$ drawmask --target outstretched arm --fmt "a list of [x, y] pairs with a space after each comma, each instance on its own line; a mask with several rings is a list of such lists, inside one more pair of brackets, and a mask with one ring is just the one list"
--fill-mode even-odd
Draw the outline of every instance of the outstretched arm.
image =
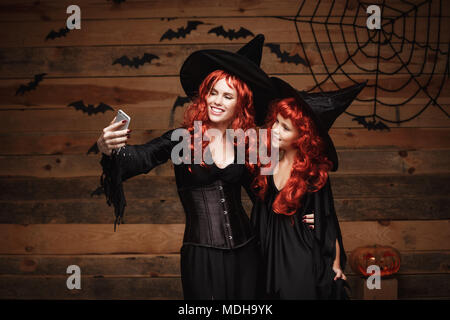
[[122, 182], [132, 177], [143, 173], [147, 173], [156, 166], [166, 162], [170, 157], [172, 148], [175, 143], [171, 141], [171, 136], [172, 130], [169, 130], [160, 137], [154, 139], [143, 145], [125, 145], [118, 152], [116, 148], [112, 151], [110, 156], [104, 153], [100, 162], [103, 170], [100, 181], [105, 193], [108, 206], [114, 205], [116, 219], [114, 225], [114, 231], [117, 223], [119, 225], [123, 216], [126, 204], [126, 200], [123, 190]]
[[108, 126], [104, 128], [97, 142], [98, 149], [102, 152], [102, 157], [101, 162], [103, 169], [115, 166], [115, 169], [120, 170], [122, 182], [136, 175], [148, 172], [156, 166], [165, 162], [170, 158], [172, 148], [174, 144], [171, 140], [172, 130], [168, 131], [161, 136], [142, 145], [127, 145], [130, 130], [120, 130], [125, 122], [114, 123], [116, 116]]

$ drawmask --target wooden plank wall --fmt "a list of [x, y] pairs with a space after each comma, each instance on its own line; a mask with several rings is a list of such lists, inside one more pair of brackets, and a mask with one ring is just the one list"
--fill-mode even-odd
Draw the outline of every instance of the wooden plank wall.
[[[0, 144], [0, 297], [30, 299], [182, 299], [178, 254], [184, 229], [184, 216], [177, 196], [171, 164], [166, 164], [145, 175], [133, 178], [125, 183], [125, 191], [129, 204], [126, 210], [126, 223], [113, 233], [113, 209], [106, 205], [104, 196], [91, 194], [99, 186], [100, 156], [88, 151], [114, 115], [113, 111], [88, 115], [67, 105], [78, 100], [96, 106], [103, 102], [116, 110], [121, 108], [131, 116], [132, 139], [129, 144], [142, 144], [170, 128], [171, 109], [178, 95], [183, 95], [178, 76], [182, 62], [193, 51], [205, 48], [236, 50], [249, 39], [225, 39], [206, 32], [219, 25], [230, 29], [247, 28], [255, 34], [264, 32], [267, 42], [278, 43], [291, 54], [302, 55], [293, 21], [275, 18], [295, 15], [301, 1], [276, 0], [228, 1], [215, 0], [201, 1], [125, 1], [118, 5], [111, 1], [76, 0], [82, 11], [82, 28], [57, 39], [45, 40], [48, 32], [65, 27], [66, 7], [73, 2], [64, 0], [32, 1], [3, 0], [0, 5], [0, 105], [1, 109]], [[396, 247], [402, 254], [402, 266], [398, 275], [400, 299], [450, 299], [450, 235], [449, 231], [450, 151], [450, 121], [438, 106], [429, 106], [418, 118], [398, 125], [391, 125], [391, 131], [368, 131], [345, 114], [336, 121], [331, 131], [340, 157], [340, 171], [331, 175], [338, 216], [341, 222], [345, 248], [348, 254], [358, 246], [377, 243]], [[261, 65], [268, 73], [282, 77], [301, 90], [311, 88], [314, 83], [308, 66], [283, 63], [265, 46]], [[322, 50], [318, 50], [312, 32], [302, 32], [302, 40], [309, 55], [312, 70], [320, 80], [327, 76], [320, 52], [331, 69], [337, 66], [329, 47], [329, 37], [323, 29], [318, 30], [316, 36]], [[446, 56], [415, 46], [413, 61], [437, 61], [435, 69], [428, 63], [422, 72], [435, 75], [429, 85], [429, 92], [436, 92], [446, 68]], [[428, 21], [434, 34], [438, 29], [438, 13], [444, 13], [440, 30], [449, 30], [449, 3], [444, 1], [441, 8], [433, 3], [430, 16], [418, 14], [416, 41], [426, 41]], [[357, 40], [367, 38], [367, 31], [356, 40], [352, 30], [346, 29], [343, 34], [333, 25], [329, 25], [337, 47], [338, 59], [347, 55], [343, 39], [354, 48]], [[349, 63], [333, 77], [342, 86], [352, 84], [343, 72], [352, 74], [352, 79], [375, 81], [376, 74], [363, 72]], [[138, 68], [111, 64], [120, 56], [137, 57], [145, 53], [156, 54], [159, 58]], [[184, 38], [159, 41], [165, 30], [181, 28], [192, 20], [204, 22]], [[429, 98], [421, 92], [407, 105], [399, 108], [400, 118], [405, 119], [421, 110]], [[80, 266], [82, 273], [82, 290], [68, 290], [66, 268], [73, 264]], [[382, 75], [378, 79], [385, 87], [393, 88], [409, 79], [408, 71], [402, 70], [390, 76]], [[399, 93], [386, 93], [381, 96], [384, 102], [395, 104], [405, 100], [418, 89], [411, 84]], [[28, 83], [39, 73], [47, 73], [36, 89], [21, 95], [15, 95], [19, 85]], [[355, 102], [347, 111], [358, 115], [371, 114], [374, 105], [368, 102]], [[449, 83], [447, 80], [437, 102], [448, 114], [450, 101]], [[339, 22], [345, 1], [337, 1], [330, 21]], [[381, 106], [376, 110], [380, 116], [395, 119], [393, 108]], [[374, 68], [374, 60], [354, 56], [358, 64], [366, 68]], [[357, 1], [350, 1], [345, 21], [353, 21]], [[408, 17], [403, 31], [408, 37], [414, 34], [412, 18]], [[392, 72], [398, 68], [398, 62], [382, 62], [383, 71]], [[318, 16], [326, 16], [332, 0], [323, 0]], [[375, 91], [367, 87], [359, 98], [371, 99]], [[177, 108], [173, 114], [175, 126], [181, 119], [183, 108]], [[439, 43], [448, 51], [448, 33], [444, 33]], [[303, 17], [313, 16], [313, 6], [306, 6]], [[356, 275], [347, 267], [350, 283], [355, 284]], [[409, 53], [414, 44], [405, 42], [404, 52]], [[367, 48], [368, 53], [376, 54], [377, 45]], [[308, 30], [308, 23], [299, 23], [300, 30]], [[323, 89], [335, 89], [328, 81]], [[399, 8], [403, 3], [397, 0], [392, 2]], [[246, 209], [250, 208], [249, 200], [245, 199]], [[366, 20], [366, 14], [356, 18]]]

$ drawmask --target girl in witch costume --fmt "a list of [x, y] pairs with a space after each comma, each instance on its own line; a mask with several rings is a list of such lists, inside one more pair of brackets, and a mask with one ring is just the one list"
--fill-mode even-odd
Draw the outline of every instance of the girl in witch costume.
[[[342, 270], [345, 268], [346, 260], [339, 224], [336, 216], [328, 171], [337, 171], [338, 160], [336, 151], [328, 132], [335, 119], [346, 109], [366, 84], [359, 84], [340, 91], [315, 94], [300, 93], [283, 80], [275, 78], [271, 78], [278, 90], [278, 98], [271, 105], [267, 118], [268, 137], [273, 133], [274, 139], [267, 143], [280, 149], [280, 159], [274, 170], [272, 175], [259, 175], [253, 182], [252, 187], [259, 198], [252, 210], [251, 220], [259, 237], [264, 266], [262, 279], [264, 283], [263, 296], [268, 299], [347, 299], [345, 276]], [[303, 223], [307, 214], [314, 214], [314, 228]]]
[[[186, 224], [181, 253], [181, 277], [185, 299], [255, 299], [257, 292], [258, 269], [260, 265], [260, 257], [254, 231], [241, 203], [241, 185], [249, 189], [252, 167], [248, 162], [241, 164], [236, 163], [236, 146], [234, 141], [216, 137], [209, 142], [203, 142], [201, 148], [209, 154], [214, 161], [212, 165], [180, 163], [174, 165], [178, 193], [186, 215]], [[275, 90], [269, 78], [259, 67], [264, 39], [263, 35], [259, 35], [236, 53], [219, 50], [198, 50], [187, 58], [180, 71], [181, 84], [187, 95], [193, 98], [193, 102], [186, 110], [183, 127], [188, 130], [192, 138], [195, 132], [194, 121], [201, 121], [201, 132], [205, 135], [208, 128], [218, 129], [223, 136], [227, 128], [247, 130], [255, 125], [255, 107], [258, 120], [258, 111], [275, 95]], [[126, 204], [122, 186], [122, 182], [136, 175], [145, 173], [170, 159], [173, 147], [179, 143], [171, 139], [173, 130], [169, 130], [160, 137], [142, 145], [127, 145], [126, 130], [118, 130], [121, 124], [114, 124], [114, 120], [104, 131], [97, 143], [102, 155], [101, 163], [103, 170], [101, 181], [109, 204], [115, 207], [116, 223], [120, 224]], [[184, 159], [190, 155], [182, 154]]]

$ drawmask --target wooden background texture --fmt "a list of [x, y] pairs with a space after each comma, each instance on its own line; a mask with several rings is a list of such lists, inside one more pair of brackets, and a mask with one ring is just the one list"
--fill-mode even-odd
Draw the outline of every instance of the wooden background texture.
[[[170, 121], [172, 108], [177, 96], [184, 96], [178, 76], [183, 61], [193, 51], [210, 47], [235, 51], [251, 38], [229, 39], [207, 33], [211, 28], [222, 25], [226, 29], [246, 28], [255, 34], [264, 33], [267, 43], [277, 43], [290, 54], [303, 56], [293, 21], [277, 17], [294, 18], [302, 1], [278, 0], [125, 1], [119, 4], [105, 0], [77, 0], [81, 10], [81, 30], [72, 30], [63, 37], [46, 40], [47, 33], [65, 27], [67, 6], [74, 3], [64, 0], [30, 1], [4, 0], [0, 2], [0, 107], [2, 123], [0, 129], [0, 298], [13, 299], [182, 299], [179, 262], [185, 218], [177, 195], [171, 162], [123, 183], [128, 203], [123, 224], [113, 233], [113, 208], [107, 206], [104, 195], [90, 195], [98, 187], [101, 172], [100, 155], [88, 151], [120, 108], [131, 116], [132, 144], [142, 144], [177, 125], [182, 119], [183, 107], [175, 108], [173, 125]], [[397, 275], [399, 299], [450, 299], [450, 123], [448, 115], [450, 100], [448, 76], [437, 102], [447, 113], [432, 104], [417, 118], [400, 124], [389, 124], [390, 131], [369, 131], [345, 114], [338, 118], [331, 130], [340, 160], [339, 172], [330, 173], [335, 202], [347, 255], [358, 246], [377, 244], [394, 246], [402, 253], [402, 266]], [[430, 44], [448, 50], [450, 19], [450, 3], [443, 0], [441, 8], [433, 3], [430, 15], [419, 12], [415, 25], [412, 17], [405, 16], [405, 24], [394, 24], [399, 32], [425, 42], [429, 33], [436, 34], [440, 28], [442, 35], [438, 43]], [[318, 26], [315, 34], [308, 32], [310, 24], [298, 23], [313, 72], [318, 79], [326, 79], [327, 72], [320, 53], [329, 69], [338, 66], [330, 48], [329, 35]], [[427, 92], [436, 92], [447, 71], [448, 56], [405, 42], [403, 55], [414, 51], [410, 66], [414, 71], [427, 61], [422, 74], [433, 76], [427, 88]], [[261, 65], [267, 73], [281, 77], [299, 89], [306, 90], [314, 86], [310, 68], [301, 64], [284, 63], [265, 46]], [[419, 112], [429, 99], [421, 90], [409, 103], [398, 108], [378, 105], [377, 114], [386, 118], [407, 118]], [[348, 56], [344, 43], [353, 48], [361, 41], [367, 39], [368, 32], [360, 32], [357, 40], [351, 28], [341, 33], [333, 23], [330, 28], [338, 59]], [[376, 72], [364, 72], [348, 63], [332, 77], [343, 87], [353, 84], [343, 72], [358, 80], [376, 81]], [[399, 104], [417, 91], [417, 84], [412, 82], [400, 92], [377, 94], [384, 103]], [[111, 63], [121, 56], [140, 57], [146, 52], [160, 57], [137, 68]], [[159, 41], [166, 30], [183, 27], [193, 20], [204, 22], [185, 37]], [[96, 106], [103, 102], [115, 110], [90, 115], [67, 105], [78, 100]], [[379, 75], [378, 83], [393, 89], [411, 77], [404, 69], [391, 75]], [[67, 266], [79, 265], [82, 273], [81, 290], [70, 290], [66, 288]], [[302, 17], [326, 17], [332, 0], [322, 0], [323, 5], [316, 13], [311, 5], [305, 8]], [[347, 111], [360, 115], [371, 114], [374, 102], [355, 101]], [[35, 90], [16, 96], [17, 89], [41, 73], [47, 73]], [[376, 67], [376, 60], [357, 55], [354, 62], [369, 69]], [[339, 22], [345, 1], [337, 1], [330, 21]], [[394, 72], [400, 63], [393, 59], [380, 64], [384, 72]], [[356, 11], [356, 1], [350, 1], [345, 21], [351, 22]], [[358, 98], [373, 99], [375, 89], [366, 87]], [[348, 266], [345, 270], [351, 285], [356, 284], [357, 277]], [[377, 43], [366, 48], [368, 53], [377, 54]], [[336, 90], [329, 80], [321, 87], [325, 90]], [[244, 192], [245, 207], [249, 210], [251, 205]], [[358, 21], [367, 19], [367, 14], [358, 14]], [[388, 1], [401, 8], [403, 1]], [[382, 45], [380, 55], [389, 54]], [[387, 17], [397, 12], [385, 10]], [[423, 1], [410, 0], [418, 5]]]

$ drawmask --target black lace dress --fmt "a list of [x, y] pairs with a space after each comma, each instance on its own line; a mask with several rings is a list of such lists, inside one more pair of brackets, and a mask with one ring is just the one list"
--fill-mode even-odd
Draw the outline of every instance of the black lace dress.
[[[296, 214], [289, 216], [275, 213], [272, 209], [272, 205], [279, 192], [274, 183], [273, 175], [267, 176], [268, 184], [268, 191], [264, 201], [258, 200], [252, 209], [251, 221], [261, 242], [261, 251], [263, 259], [263, 274], [261, 280], [264, 284], [262, 295], [267, 299], [348, 299], [347, 293], [344, 288], [348, 284], [343, 280], [334, 280], [335, 273], [332, 269], [335, 253], [335, 243], [337, 238], [340, 244], [340, 263], [343, 271], [346, 261], [346, 256], [343, 248], [341, 234], [334, 207], [332, 192], [329, 179], [323, 188], [316, 192], [306, 194], [302, 199], [302, 205]], [[309, 229], [307, 224], [302, 222], [303, 215], [311, 213], [313, 210], [315, 214], [314, 229]]]
[[[181, 274], [184, 299], [257, 299], [259, 274], [261, 262], [256, 237], [248, 217], [241, 204], [241, 185], [248, 189], [250, 177], [244, 164], [237, 164], [235, 151], [235, 162], [222, 169], [213, 164], [205, 167], [195, 164], [191, 165], [183, 164], [174, 165], [177, 188], [186, 216], [186, 225], [181, 254]], [[161, 136], [143, 145], [127, 145], [110, 156], [102, 155], [101, 163], [103, 168], [101, 180], [109, 205], [115, 205], [116, 223], [120, 223], [126, 204], [122, 182], [136, 175], [146, 173], [155, 167], [171, 159], [171, 151], [178, 142], [171, 140], [172, 129]]]

